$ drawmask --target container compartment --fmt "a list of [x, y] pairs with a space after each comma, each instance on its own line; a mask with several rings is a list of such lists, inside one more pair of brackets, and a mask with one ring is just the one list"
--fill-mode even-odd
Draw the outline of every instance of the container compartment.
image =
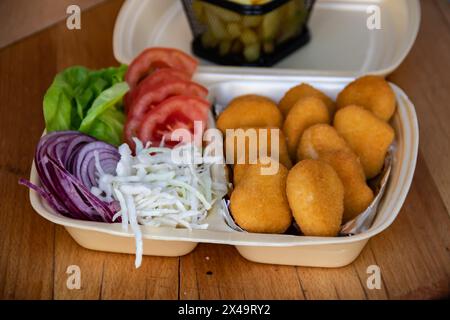
[[[97, 231], [93, 231], [71, 227], [66, 227], [66, 229], [75, 241], [82, 247], [93, 250], [120, 253], [136, 254], [136, 242], [133, 236], [119, 236]], [[194, 250], [198, 243], [194, 242], [178, 241], [168, 241], [143, 239], [143, 255], [162, 256], [173, 257], [186, 255]]]
[[[368, 240], [385, 229], [393, 222], [401, 208], [408, 192], [414, 172], [418, 149], [418, 125], [414, 107], [402, 90], [392, 84], [397, 100], [397, 110], [391, 122], [396, 134], [397, 149], [393, 163], [391, 175], [385, 194], [380, 204], [377, 216], [372, 226], [367, 232], [349, 237], [311, 237], [288, 235], [262, 234], [233, 231], [226, 223], [222, 214], [222, 203], [217, 203], [211, 211], [206, 221], [210, 225], [208, 230], [196, 230], [142, 227], [145, 255], [177, 256], [186, 254], [193, 250], [198, 243], [211, 243], [235, 245], [242, 256], [250, 260], [263, 263], [325, 267], [339, 267], [352, 262], [359, 254]], [[333, 98], [354, 78], [308, 77], [271, 78], [261, 74], [258, 79], [251, 75], [241, 75], [241, 80], [235, 81], [218, 82], [209, 86], [210, 98], [215, 104], [217, 111], [226, 106], [230, 100], [237, 96], [248, 93], [262, 94], [278, 101], [289, 88], [302, 82], [311, 84]], [[82, 246], [90, 249], [113, 252], [134, 253], [134, 239], [131, 230], [123, 231], [120, 223], [110, 224], [76, 220], [62, 216], [51, 210], [37, 193], [30, 189], [30, 198], [33, 208], [43, 217], [57, 224], [65, 226], [74, 239]], [[30, 180], [37, 185], [39, 180], [33, 165]], [[198, 80], [207, 79], [210, 75], [201, 73], [197, 75]]]
[[316, 246], [302, 246], [284, 247], [272, 248], [257, 246], [235, 246], [239, 253], [246, 259], [254, 262], [276, 264], [299, 266], [336, 268], [346, 266], [356, 259], [366, 244], [369, 239], [353, 242], [355, 243], [335, 244], [331, 244]]

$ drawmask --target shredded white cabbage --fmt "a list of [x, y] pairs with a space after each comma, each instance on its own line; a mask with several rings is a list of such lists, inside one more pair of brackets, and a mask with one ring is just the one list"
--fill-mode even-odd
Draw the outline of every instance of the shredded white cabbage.
[[[105, 174], [101, 167], [97, 157], [95, 158], [98, 178], [98, 187], [93, 187], [91, 191], [105, 201], [117, 200], [120, 204], [121, 210], [114, 216], [114, 220], [121, 216], [123, 229], [127, 231], [129, 224], [136, 238], [136, 256], [135, 265], [137, 269], [141, 264], [143, 249], [142, 235], [139, 225], [144, 225], [156, 227], [181, 227], [189, 229], [208, 229], [208, 224], [201, 222], [208, 216], [208, 211], [216, 201], [221, 199], [227, 190], [226, 184], [216, 182], [212, 180], [212, 167], [215, 163], [202, 163], [202, 152], [192, 144], [188, 144], [172, 149], [161, 146], [157, 147], [145, 146], [136, 138], [136, 156], [133, 156], [127, 144], [120, 145], [119, 150], [121, 158], [116, 168], [116, 176]], [[174, 152], [182, 156], [183, 161], [173, 157]], [[193, 155], [196, 155], [195, 162]]]

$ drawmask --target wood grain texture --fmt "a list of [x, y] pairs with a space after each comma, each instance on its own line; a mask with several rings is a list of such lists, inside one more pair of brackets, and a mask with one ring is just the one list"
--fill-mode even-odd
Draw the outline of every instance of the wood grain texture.
[[[398, 217], [391, 227], [371, 240], [354, 263], [343, 268], [329, 269], [256, 264], [243, 259], [233, 247], [201, 243], [190, 255], [178, 258], [144, 257], [141, 269], [134, 270], [134, 256], [91, 251], [78, 246], [64, 228], [46, 221], [34, 212], [29, 203], [27, 189], [16, 184], [19, 178], [28, 176], [34, 149], [44, 127], [42, 115], [42, 97], [57, 71], [74, 64], [97, 68], [117, 64], [112, 55], [112, 33], [114, 22], [122, 1], [112, 0], [83, 13], [83, 30], [71, 32], [61, 23], [21, 41], [0, 50], [0, 151], [0, 276], [0, 298], [5, 299], [273, 299], [417, 299], [443, 298], [449, 296], [450, 262], [450, 174], [448, 170], [450, 130], [448, 124], [450, 117], [448, 102], [450, 98], [450, 29], [446, 0], [422, 1], [423, 18], [420, 33], [414, 48], [403, 64], [388, 78], [405, 90], [415, 104], [419, 118], [421, 144], [415, 177], [407, 199]], [[377, 265], [381, 268], [382, 284], [380, 291], [367, 289], [367, 267], [371, 265]], [[67, 267], [71, 265], [81, 266], [81, 290], [67, 290]]]
[[[46, 59], [54, 60], [54, 49], [53, 44], [48, 35], [40, 34], [27, 41], [16, 44], [9, 49], [0, 51], [0, 73], [3, 79], [0, 84], [0, 95], [1, 99], [0, 108], [2, 114], [0, 122], [0, 149], [2, 154], [0, 162], [0, 219], [1, 223], [0, 232], [0, 295], [5, 298], [12, 299], [20, 298], [39, 299], [47, 299], [52, 298], [53, 284], [54, 226], [37, 215], [31, 210], [27, 199], [28, 191], [17, 184], [18, 178], [29, 175], [30, 160], [43, 129], [42, 110], [41, 112], [42, 95], [45, 91], [56, 70], [52, 64], [46, 66], [40, 62]], [[24, 59], [21, 64], [18, 59]], [[48, 51], [42, 48], [48, 47]]]
[[0, 19], [1, 23], [0, 32], [0, 48], [12, 43], [52, 25], [67, 18], [66, 10], [68, 6], [74, 4], [79, 6], [81, 10], [87, 9], [104, 1], [104, 0], [25, 0], [2, 0], [0, 3]]
[[447, 25], [450, 26], [450, 2], [447, 0], [433, 0], [437, 3], [436, 4], [440, 9], [442, 14], [446, 20]]
[[397, 219], [389, 229], [371, 240], [370, 245], [377, 263], [380, 266], [386, 290], [390, 298], [438, 298], [442, 292], [449, 292], [450, 261], [449, 256], [449, 239], [450, 221], [446, 210], [441, 199], [430, 195], [437, 194], [437, 190], [427, 169], [422, 155], [419, 155], [415, 177], [408, 197]]
[[450, 149], [449, 139], [450, 135], [450, 127], [448, 123], [450, 119], [449, 97], [450, 79], [449, 73], [450, 69], [450, 25], [444, 13], [444, 7], [449, 8], [448, 4], [436, 5], [437, 1], [422, 1], [422, 21], [419, 33], [413, 49], [402, 64], [388, 79], [397, 84], [406, 92], [415, 105], [420, 127], [420, 148], [433, 178], [438, 188], [439, 193], [445, 204], [448, 212], [450, 208], [450, 173], [449, 169]]
[[285, 266], [273, 266], [253, 263], [246, 260], [240, 256], [234, 247], [217, 245], [200, 244], [193, 253], [181, 258], [180, 277], [180, 297], [184, 299], [304, 299], [304, 294], [295, 267]]

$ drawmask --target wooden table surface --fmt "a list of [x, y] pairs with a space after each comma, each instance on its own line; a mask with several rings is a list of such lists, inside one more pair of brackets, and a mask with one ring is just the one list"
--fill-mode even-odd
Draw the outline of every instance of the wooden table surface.
[[[19, 177], [28, 177], [34, 150], [44, 127], [42, 112], [43, 95], [56, 73], [66, 67], [76, 64], [97, 68], [116, 64], [112, 51], [112, 33], [115, 19], [123, 0], [110, 0], [82, 14], [82, 31], [68, 31], [64, 21], [0, 51], [0, 298], [9, 299], [182, 299], [353, 299], [444, 298], [449, 296], [450, 262], [449, 250], [450, 246], [450, 146], [450, 3], [444, 0], [422, 0], [423, 19], [417, 42], [406, 60], [388, 79], [404, 89], [416, 106], [420, 127], [420, 148], [414, 180], [406, 201], [397, 219], [389, 229], [370, 240], [360, 256], [353, 264], [339, 269], [328, 269], [256, 264], [243, 259], [232, 246], [201, 244], [190, 254], [179, 258], [144, 257], [141, 269], [134, 270], [134, 256], [90, 251], [77, 245], [63, 228], [46, 221], [33, 211], [29, 202], [27, 189], [17, 184]], [[367, 267], [374, 264], [381, 268], [382, 284], [381, 290], [370, 290], [366, 287]], [[68, 290], [66, 286], [68, 265], [78, 265], [81, 269], [81, 290]]]

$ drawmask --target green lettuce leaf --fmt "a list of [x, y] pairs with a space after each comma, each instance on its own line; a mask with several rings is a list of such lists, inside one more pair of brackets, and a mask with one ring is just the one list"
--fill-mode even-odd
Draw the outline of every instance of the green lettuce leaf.
[[[69, 130], [78, 130], [95, 136], [104, 141], [114, 141], [116, 145], [121, 143], [124, 117], [121, 107], [123, 97], [128, 90], [128, 86], [123, 82], [127, 68], [126, 64], [118, 67], [112, 67], [99, 70], [92, 70], [79, 66], [70, 67], [58, 74], [44, 96], [43, 106], [47, 132]], [[117, 121], [121, 121], [120, 127]], [[107, 137], [109, 133], [113, 137]], [[119, 143], [117, 138], [120, 134]]]
[[[80, 126], [79, 131], [83, 132], [87, 134], [91, 134], [91, 130], [93, 126], [97, 119], [107, 111], [111, 109], [117, 108], [118, 104], [122, 102], [124, 95], [128, 92], [129, 88], [128, 84], [125, 82], [121, 82], [114, 85], [110, 88], [104, 91], [96, 98], [91, 107], [88, 111], [85, 117], [82, 121]], [[118, 120], [117, 114], [115, 117], [107, 116], [102, 118], [102, 123], [109, 120], [114, 121]], [[114, 123], [111, 127], [118, 128]]]
[[79, 85], [88, 81], [89, 75], [89, 70], [83, 67], [76, 66], [67, 69], [56, 76], [52, 84], [45, 94], [43, 103], [44, 107], [44, 116], [46, 124], [46, 128], [48, 132], [66, 130], [76, 130], [77, 116], [73, 114], [74, 108], [74, 98], [77, 94], [77, 89]]
[[123, 139], [123, 131], [125, 116], [123, 112], [115, 108], [111, 108], [107, 110], [97, 118], [93, 122], [88, 133], [90, 135], [98, 139], [109, 143], [113, 145], [118, 146], [122, 143]]

